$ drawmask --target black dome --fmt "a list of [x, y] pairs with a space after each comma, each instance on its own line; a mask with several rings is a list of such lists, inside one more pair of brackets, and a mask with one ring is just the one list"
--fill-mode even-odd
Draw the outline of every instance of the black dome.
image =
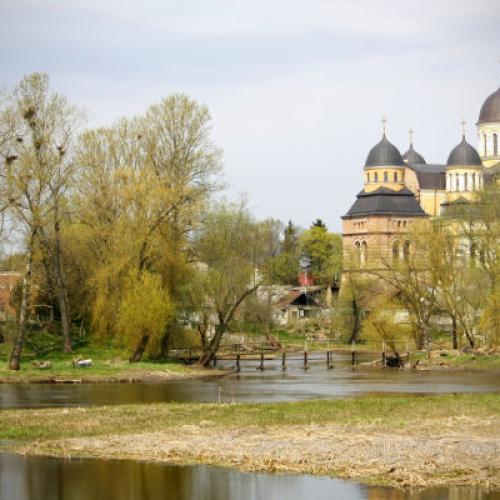
[[365, 167], [390, 166], [404, 166], [404, 161], [398, 149], [386, 139], [385, 133], [382, 140], [371, 149], [365, 163]]
[[447, 163], [448, 166], [467, 165], [475, 165], [482, 166], [482, 162], [480, 157], [476, 149], [467, 142], [464, 136], [461, 142], [452, 150], [448, 158]]
[[424, 157], [414, 150], [413, 146], [411, 143], [410, 147], [406, 153], [404, 153], [403, 158], [407, 163], [412, 164], [426, 164]]
[[487, 122], [500, 122], [500, 88], [493, 93], [486, 99], [481, 108], [478, 121], [477, 123], [479, 124]]

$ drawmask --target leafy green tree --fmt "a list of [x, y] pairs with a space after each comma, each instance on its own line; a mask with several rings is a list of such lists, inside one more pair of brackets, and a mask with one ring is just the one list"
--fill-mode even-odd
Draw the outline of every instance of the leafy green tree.
[[311, 224], [311, 228], [315, 228], [316, 227], [324, 230], [327, 231], [327, 227], [325, 223], [319, 218], [318, 218]]
[[275, 257], [272, 262], [272, 281], [276, 283], [293, 285], [297, 284], [299, 271], [299, 258], [300, 254], [299, 241], [299, 230], [290, 220], [284, 230], [284, 236], [279, 253]]
[[312, 261], [312, 273], [319, 282], [326, 284], [332, 284], [337, 276], [342, 270], [342, 239], [340, 235], [328, 232], [326, 228], [322, 225], [313, 225], [312, 227], [301, 234], [299, 242], [301, 251], [309, 255]]

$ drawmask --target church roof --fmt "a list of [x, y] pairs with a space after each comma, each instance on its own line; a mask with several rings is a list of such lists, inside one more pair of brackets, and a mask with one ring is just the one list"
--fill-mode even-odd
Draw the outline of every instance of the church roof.
[[465, 136], [463, 136], [461, 141], [450, 153], [447, 163], [448, 166], [464, 166], [473, 165], [482, 166], [482, 162], [480, 157], [476, 149], [472, 146], [465, 140]]
[[446, 169], [446, 165], [440, 164], [409, 164], [408, 167], [416, 173], [416, 174], [420, 189], [427, 189], [446, 190], [446, 179], [445, 175]]
[[477, 124], [485, 123], [490, 122], [500, 122], [500, 88], [494, 92], [486, 99], [481, 108]]
[[393, 144], [389, 142], [384, 134], [380, 142], [375, 145], [370, 151], [365, 163], [365, 167], [390, 166], [404, 166], [404, 161], [398, 149]]
[[381, 187], [373, 191], [367, 192], [363, 190], [357, 196], [357, 200], [342, 219], [361, 216], [380, 215], [395, 215], [415, 217], [426, 215], [412, 192], [406, 188], [396, 191], [385, 187]]
[[403, 155], [403, 159], [409, 164], [426, 164], [424, 157], [414, 150], [413, 145], [414, 144], [410, 144], [410, 148]]

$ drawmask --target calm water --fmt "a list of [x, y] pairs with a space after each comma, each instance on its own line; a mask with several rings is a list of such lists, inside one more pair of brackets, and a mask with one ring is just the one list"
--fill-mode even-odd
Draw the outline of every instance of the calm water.
[[406, 499], [435, 500], [441, 499], [464, 500], [500, 499], [500, 493], [492, 493], [476, 488], [460, 488], [436, 489], [415, 493], [387, 488], [366, 486], [330, 478], [301, 475], [279, 475], [256, 473], [242, 473], [220, 468], [201, 466], [173, 466], [133, 461], [124, 461], [83, 459], [71, 460], [40, 458], [27, 458], [9, 455], [0, 455], [0, 500], [199, 500], [282, 500], [381, 499], [402, 500]]
[[[451, 371], [433, 372], [411, 372], [358, 366], [354, 370], [348, 363], [348, 357], [339, 355], [334, 359], [336, 368], [327, 371], [324, 356], [314, 355], [308, 370], [302, 370], [300, 360], [291, 360], [286, 371], [281, 371], [279, 361], [265, 361], [265, 371], [256, 370], [258, 363], [254, 361], [243, 361], [240, 374], [229, 373], [226, 377], [215, 380], [189, 380], [157, 383], [123, 384], [80, 384], [76, 385], [36, 384], [0, 384], [0, 408], [24, 407], [79, 406], [179, 401], [216, 402], [220, 396], [222, 401], [251, 402], [265, 402], [303, 400], [315, 398], [338, 398], [368, 394], [416, 394], [482, 392], [500, 392], [500, 375], [483, 372], [455, 372]], [[233, 362], [224, 362], [219, 365], [229, 369]]]

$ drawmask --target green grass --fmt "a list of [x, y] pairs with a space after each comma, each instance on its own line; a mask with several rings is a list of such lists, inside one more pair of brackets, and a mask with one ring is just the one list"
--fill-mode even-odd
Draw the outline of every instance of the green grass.
[[[129, 364], [128, 359], [130, 353], [122, 349], [111, 347], [100, 347], [89, 344], [77, 346], [71, 354], [65, 354], [58, 350], [53, 350], [49, 352], [38, 353], [28, 347], [24, 350], [21, 365], [21, 370], [17, 371], [9, 370], [8, 366], [11, 344], [2, 344], [0, 348], [0, 382], [33, 382], [57, 379], [63, 379], [97, 381], [109, 379], [119, 379], [129, 377], [139, 377], [147, 373], [171, 373], [178, 374], [187, 373], [191, 370], [182, 364], [171, 362], [158, 362], [145, 360], [139, 363]], [[87, 368], [75, 368], [72, 361], [78, 358], [92, 359], [92, 366]], [[35, 361], [51, 361], [51, 367], [47, 369], [41, 369], [33, 365]]]
[[500, 369], [500, 355], [479, 354], [475, 355], [467, 353], [457, 355], [449, 355], [438, 359], [454, 367], [462, 367], [470, 369]]
[[387, 429], [411, 428], [415, 424], [424, 421], [431, 426], [434, 421], [439, 429], [439, 419], [462, 416], [479, 419], [497, 417], [500, 413], [500, 394], [462, 394], [414, 397], [368, 397], [340, 400], [318, 400], [288, 403], [258, 404], [195, 404], [191, 403], [131, 405], [83, 408], [27, 410], [4, 410], [0, 412], [0, 439], [16, 439], [27, 440], [137, 433], [161, 431], [174, 426], [190, 424], [230, 428], [246, 428], [250, 426], [289, 425], [303, 425], [327, 423], [350, 425], [368, 424]]

